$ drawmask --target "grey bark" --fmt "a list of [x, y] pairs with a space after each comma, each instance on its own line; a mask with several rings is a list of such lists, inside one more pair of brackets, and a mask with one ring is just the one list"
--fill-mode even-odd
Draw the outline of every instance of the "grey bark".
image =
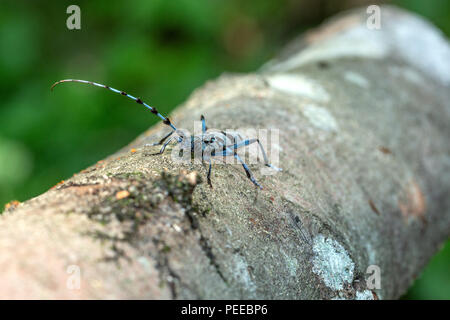
[[[265, 190], [256, 191], [239, 165], [213, 165], [212, 189], [206, 183], [204, 165], [173, 163], [170, 150], [161, 156], [152, 157], [144, 144], [158, 140], [168, 129], [162, 124], [152, 128], [122, 150], [76, 175], [40, 196], [18, 205], [11, 205], [0, 218], [0, 298], [132, 298], [155, 299], [215, 298], [304, 299], [391, 299], [402, 295], [449, 234], [450, 139], [450, 51], [448, 42], [438, 30], [417, 16], [391, 7], [382, 7], [381, 30], [369, 30], [366, 25], [367, 15], [364, 9], [345, 13], [296, 40], [279, 56], [256, 73], [244, 75], [225, 75], [195, 91], [189, 99], [173, 113], [171, 120], [180, 127], [190, 129], [203, 113], [210, 128], [259, 128], [280, 130], [279, 148], [281, 173], [262, 175], [257, 164], [250, 166]], [[367, 287], [367, 267], [377, 265], [381, 271], [381, 289]]]

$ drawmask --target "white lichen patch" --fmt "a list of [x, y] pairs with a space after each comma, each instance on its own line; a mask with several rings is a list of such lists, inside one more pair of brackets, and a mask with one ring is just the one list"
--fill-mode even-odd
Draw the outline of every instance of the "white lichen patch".
[[375, 300], [373, 295], [371, 291], [367, 290], [363, 290], [365, 291], [356, 291], [355, 297], [353, 299], [345, 296], [346, 295], [342, 292], [338, 292], [338, 295], [332, 298], [331, 300]]
[[297, 274], [298, 265], [298, 261], [295, 257], [291, 257], [285, 253], [285, 251], [281, 249], [282, 250], [280, 250], [284, 257], [285, 263], [290, 275], [292, 276], [296, 276]]
[[355, 57], [375, 59], [382, 59], [389, 53], [389, 45], [383, 41], [382, 34], [378, 32], [374, 32], [368, 29], [365, 25], [346, 30], [337, 35], [333, 38], [313, 44], [303, 50], [298, 54], [293, 56], [287, 60], [277, 63], [269, 63], [267, 69], [275, 71], [287, 71], [292, 70], [306, 64], [313, 63], [319, 61], [327, 61], [345, 57]]
[[381, 12], [382, 29], [372, 30], [367, 27], [365, 19], [361, 19], [361, 23], [335, 34], [331, 37], [326, 37], [321, 41], [314, 42], [297, 54], [281, 62], [273, 61], [266, 64], [265, 69], [270, 71], [285, 72], [298, 68], [303, 65], [321, 61], [329, 61], [346, 57], [354, 57], [374, 59], [383, 59], [389, 55], [396, 56], [431, 77], [445, 85], [450, 85], [450, 45], [444, 34], [437, 28], [419, 16], [408, 13], [401, 10], [385, 7]]
[[369, 265], [376, 265], [377, 263], [377, 259], [376, 252], [369, 241], [367, 241], [366, 244], [366, 250], [368, 257], [368, 261]]
[[357, 290], [355, 300], [374, 300], [374, 298], [372, 292], [368, 290], [365, 290], [361, 292]]
[[387, 20], [389, 34], [396, 52], [406, 61], [420, 70], [424, 73], [446, 85], [450, 85], [450, 45], [444, 34], [437, 28], [420, 17], [415, 15], [404, 14], [395, 16], [395, 19]]
[[314, 100], [318, 102], [328, 102], [330, 99], [328, 92], [316, 81], [302, 75], [290, 74], [285, 73], [268, 76], [267, 80], [271, 87], [286, 93], [294, 95], [308, 98]]
[[318, 235], [314, 239], [313, 249], [314, 253], [313, 263], [313, 267], [312, 271], [320, 277], [326, 286], [334, 290], [341, 290], [344, 288], [344, 284], [352, 282], [354, 274], [354, 263], [345, 249], [340, 243], [335, 240], [330, 238], [326, 238], [322, 235]]
[[351, 83], [355, 84], [363, 88], [368, 88], [369, 86], [369, 81], [364, 77], [360, 74], [356, 72], [350, 71], [348, 71], [344, 73], [344, 79]]
[[242, 284], [247, 290], [253, 293], [256, 289], [256, 287], [250, 276], [249, 271], [248, 272], [249, 267], [247, 263], [244, 259], [244, 258], [240, 256], [236, 256], [235, 258], [234, 267], [234, 273], [235, 280]]
[[153, 269], [151, 263], [150, 265], [150, 261], [146, 258], [147, 257], [141, 256], [137, 258], [137, 261], [143, 268], [147, 273], [151, 274], [153, 273]]
[[313, 125], [321, 130], [333, 132], [334, 131], [338, 131], [338, 125], [335, 119], [329, 111], [323, 107], [311, 104], [303, 106], [302, 111], [304, 115], [310, 122]]
[[347, 299], [342, 297], [336, 296], [338, 297], [334, 297], [330, 300], [347, 300]]
[[402, 77], [406, 80], [417, 85], [423, 86], [425, 84], [425, 80], [424, 79], [418, 72], [411, 68], [407, 67], [406, 67], [393, 66], [389, 68], [390, 73], [391, 73], [395, 76]]

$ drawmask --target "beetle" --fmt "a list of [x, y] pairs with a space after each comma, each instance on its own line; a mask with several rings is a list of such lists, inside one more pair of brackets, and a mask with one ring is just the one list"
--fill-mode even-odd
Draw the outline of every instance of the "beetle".
[[248, 166], [237, 153], [237, 149], [247, 146], [254, 143], [258, 143], [260, 149], [264, 159], [264, 165], [278, 171], [282, 171], [282, 169], [270, 164], [266, 153], [259, 139], [243, 139], [239, 133], [235, 132], [215, 131], [211, 132], [207, 131], [206, 122], [204, 116], [201, 116], [202, 130], [201, 134], [190, 136], [189, 137], [182, 131], [176, 128], [169, 118], [158, 112], [156, 108], [152, 107], [142, 100], [129, 94], [124, 91], [118, 90], [109, 86], [94, 82], [85, 80], [73, 79], [65, 79], [55, 82], [51, 87], [51, 91], [56, 86], [62, 83], [71, 82], [75, 82], [87, 84], [107, 89], [114, 92], [127, 97], [144, 106], [161, 119], [163, 123], [171, 128], [171, 131], [167, 134], [159, 141], [155, 143], [144, 145], [147, 146], [156, 146], [161, 145], [160, 151], [151, 155], [158, 155], [163, 154], [167, 146], [172, 142], [180, 144], [181, 150], [190, 150], [192, 155], [201, 157], [202, 162], [206, 160], [209, 164], [207, 176], [208, 183], [212, 188], [211, 178], [212, 158], [232, 156], [240, 163], [245, 171], [248, 178], [256, 187], [263, 189], [262, 185], [256, 180]]

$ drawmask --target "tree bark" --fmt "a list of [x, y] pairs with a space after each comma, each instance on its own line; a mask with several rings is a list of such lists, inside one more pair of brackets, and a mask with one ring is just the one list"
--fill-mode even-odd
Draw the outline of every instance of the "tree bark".
[[[210, 128], [252, 128], [279, 129], [279, 141], [271, 146], [279, 152], [282, 172], [264, 176], [257, 165], [250, 166], [264, 190], [256, 190], [239, 165], [213, 165], [211, 189], [207, 183], [205, 166], [195, 163], [175, 163], [171, 157], [171, 150], [160, 156], [148, 156], [152, 149], [142, 145], [158, 140], [168, 129], [162, 124], [155, 126], [117, 153], [77, 174], [43, 194], [24, 203], [10, 205], [0, 217], [0, 298], [48, 298], [233, 299], [389, 299], [401, 296], [450, 233], [449, 198], [450, 180], [450, 46], [438, 30], [417, 16], [392, 7], [381, 7], [381, 30], [368, 29], [365, 9], [342, 14], [293, 42], [275, 59], [254, 74], [224, 75], [195, 91], [185, 104], [176, 109], [171, 119], [178, 127], [190, 129], [203, 113]], [[380, 288], [373, 288], [367, 280], [373, 273], [366, 273], [370, 265], [379, 266], [381, 273]]]

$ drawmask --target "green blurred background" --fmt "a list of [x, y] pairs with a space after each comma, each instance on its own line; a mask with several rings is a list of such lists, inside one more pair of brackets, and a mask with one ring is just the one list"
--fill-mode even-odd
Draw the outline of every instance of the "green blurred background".
[[[1, 0], [0, 8], [0, 207], [12, 200], [24, 201], [45, 191], [57, 183], [121, 148], [159, 120], [150, 113], [115, 95], [79, 85], [67, 85], [51, 93], [49, 88], [54, 81], [66, 78], [87, 79], [107, 84], [142, 97], [166, 114], [186, 99], [192, 90], [224, 72], [243, 72], [255, 70], [274, 55], [290, 39], [304, 30], [317, 25], [326, 18], [344, 9], [381, 2], [358, 0], [347, 1], [321, 0], [265, 0], [253, 1], [231, 0], [169, 0], [87, 1], [35, 1]], [[427, 299], [450, 299], [450, 241], [435, 257], [404, 298]], [[401, 0], [390, 2], [421, 14], [431, 20], [449, 36], [450, 32], [450, 0]], [[75, 3], [81, 7], [81, 30], [67, 30], [66, 25], [66, 7]]]

